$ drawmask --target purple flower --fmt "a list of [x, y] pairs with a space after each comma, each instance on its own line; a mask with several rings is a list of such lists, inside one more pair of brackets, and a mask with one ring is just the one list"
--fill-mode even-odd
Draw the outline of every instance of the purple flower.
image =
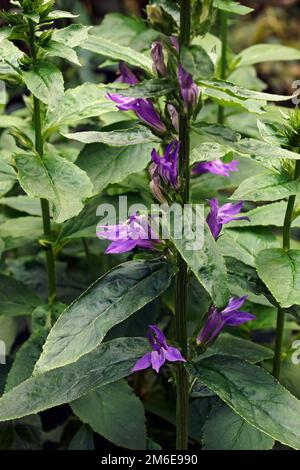
[[220, 159], [216, 159], [216, 160], [209, 162], [201, 162], [197, 164], [196, 165], [193, 169], [192, 172], [194, 174], [203, 174], [209, 172], [215, 174], [229, 177], [230, 176], [230, 172], [234, 172], [238, 171], [238, 167], [239, 163], [237, 160], [233, 160], [229, 163], [225, 163], [221, 160]]
[[186, 112], [193, 112], [196, 108], [198, 103], [199, 95], [199, 88], [194, 82], [191, 75], [186, 71], [181, 64], [179, 64], [178, 77], [181, 95], [184, 102]]
[[151, 153], [152, 163], [149, 168], [149, 172], [151, 177], [151, 181], [150, 186], [152, 191], [155, 196], [159, 201], [164, 202], [165, 200], [161, 190], [161, 184], [163, 181], [166, 185], [169, 184], [173, 189], [178, 189], [179, 185], [178, 176], [178, 169], [179, 149], [180, 145], [178, 141], [174, 140], [169, 144], [167, 146], [163, 156], [162, 157], [158, 155], [157, 151], [154, 148]]
[[[122, 111], [127, 111], [131, 110], [134, 111], [138, 118], [145, 123], [150, 126], [158, 132], [163, 133], [167, 130], [164, 124], [161, 120], [152, 103], [149, 99], [145, 99], [126, 97], [122, 95], [115, 93], [108, 93], [106, 96], [117, 104], [117, 108]], [[124, 63], [121, 62], [119, 66], [121, 74], [117, 80], [118, 82], [127, 83], [131, 85], [134, 85], [138, 83], [138, 79], [137, 78]]]
[[168, 345], [165, 337], [162, 331], [158, 327], [154, 325], [149, 325], [148, 337], [152, 350], [144, 355], [139, 359], [131, 370], [134, 372], [145, 369], [151, 367], [158, 373], [161, 367], [167, 359], [170, 362], [178, 362], [176, 361], [186, 362], [181, 353], [177, 348]]
[[248, 321], [255, 319], [255, 315], [248, 313], [250, 312], [240, 311], [239, 308], [241, 307], [248, 296], [247, 295], [240, 298], [230, 298], [229, 302], [226, 308], [220, 311], [213, 305], [209, 311], [207, 319], [197, 338], [197, 343], [202, 345], [206, 345], [214, 339], [220, 332], [225, 326], [238, 326]]
[[97, 229], [97, 236], [100, 238], [112, 241], [105, 251], [106, 254], [117, 253], [123, 253], [131, 251], [136, 247], [153, 250], [155, 248], [154, 243], [160, 242], [159, 238], [152, 228], [150, 227], [148, 217], [143, 215], [133, 214], [127, 221], [117, 225], [105, 226], [97, 226], [104, 230], [98, 231]]
[[152, 44], [151, 52], [151, 56], [153, 61], [153, 72], [157, 72], [158, 76], [165, 77], [167, 76], [168, 72], [167, 73], [167, 68], [164, 60], [164, 56], [162, 44], [158, 41], [157, 41]]
[[234, 216], [240, 212], [244, 203], [243, 201], [236, 203], [228, 203], [220, 207], [217, 199], [213, 197], [209, 202], [211, 209], [208, 215], [206, 220], [210, 228], [211, 232], [216, 240], [219, 235], [223, 225], [228, 223], [234, 220], [251, 220], [246, 216], [236, 217]]

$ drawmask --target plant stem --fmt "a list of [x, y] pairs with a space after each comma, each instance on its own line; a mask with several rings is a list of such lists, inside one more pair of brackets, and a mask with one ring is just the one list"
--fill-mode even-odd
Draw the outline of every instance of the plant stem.
[[[226, 11], [219, 10], [220, 37], [222, 44], [221, 58], [220, 69], [220, 79], [225, 80], [227, 75], [227, 54], [228, 32], [228, 15]], [[218, 124], [224, 124], [224, 107], [221, 105], [219, 105], [218, 110]]]
[[[49, 305], [52, 305], [56, 298], [56, 284], [55, 261], [53, 249], [50, 243], [46, 248], [46, 258], [48, 278], [48, 297]], [[34, 108], [33, 121], [35, 132], [35, 148], [41, 159], [43, 159], [44, 151], [44, 147], [42, 134], [41, 113], [41, 108], [39, 99], [34, 96], [33, 99]], [[48, 241], [51, 237], [51, 222], [49, 204], [46, 199], [40, 199], [41, 205], [44, 235]], [[35, 26], [33, 21], [29, 20], [29, 29], [30, 35], [29, 35], [31, 54], [34, 64], [37, 58], [37, 55], [35, 39]]]
[[[177, 395], [176, 408], [176, 450], [186, 450], [188, 446], [188, 425], [189, 403], [189, 383], [187, 371], [182, 363], [177, 363], [176, 384]], [[183, 355], [187, 357], [187, 286], [188, 270], [187, 265], [183, 258], [178, 253], [178, 272], [176, 286], [175, 311], [176, 337], [177, 341], [181, 348]], [[189, 138], [189, 117], [185, 114], [181, 114], [179, 122], [180, 158], [179, 171], [182, 184], [181, 190], [182, 204], [189, 203], [189, 180], [190, 176], [189, 159], [189, 149], [190, 145]], [[191, 0], [181, 0], [180, 9], [180, 46], [188, 46], [190, 42], [191, 14]]]
[[[284, 328], [284, 310], [280, 307], [278, 308], [277, 317], [276, 333], [275, 344], [275, 348], [273, 366], [273, 376], [278, 380], [280, 376], [281, 360], [282, 347]], [[282, 246], [284, 250], [288, 251], [290, 248], [290, 236], [293, 213], [296, 197], [295, 195], [289, 197], [284, 221], [283, 234]], [[298, 179], [300, 175], [300, 161], [297, 160], [295, 165], [294, 180]]]

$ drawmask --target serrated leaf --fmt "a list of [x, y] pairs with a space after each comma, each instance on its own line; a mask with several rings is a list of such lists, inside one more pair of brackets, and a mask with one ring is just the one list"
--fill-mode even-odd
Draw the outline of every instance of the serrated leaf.
[[30, 315], [35, 308], [41, 303], [41, 299], [32, 291], [25, 285], [21, 282], [17, 280], [10, 276], [5, 275], [0, 273], [0, 315], [7, 316], [21, 316]]
[[300, 180], [291, 180], [287, 175], [269, 171], [249, 178], [242, 182], [238, 188], [233, 194], [230, 199], [236, 200], [261, 201], [274, 201], [283, 199], [292, 195], [295, 195], [300, 192]]
[[275, 353], [271, 349], [254, 342], [241, 338], [232, 335], [228, 333], [222, 333], [218, 338], [208, 349], [203, 355], [199, 356], [199, 360], [207, 356], [222, 355], [233, 356], [241, 358], [239, 359], [244, 359], [254, 364], [273, 357]]
[[295, 449], [300, 449], [300, 402], [285, 389], [268, 373], [264, 369], [234, 357], [216, 355], [190, 365], [188, 370], [213, 391], [238, 414], [251, 425], [274, 439]]
[[106, 98], [106, 88], [102, 85], [98, 85], [90, 83], [86, 83], [75, 88], [69, 89], [65, 92], [60, 102], [59, 106], [52, 110], [48, 110], [45, 123], [46, 133], [53, 133], [61, 127], [68, 125], [73, 126], [79, 122], [89, 118], [99, 116], [111, 111], [115, 111], [115, 104], [110, 100]]
[[62, 98], [64, 91], [64, 81], [61, 71], [48, 61], [40, 61], [31, 70], [23, 72], [23, 78], [27, 87], [33, 95], [44, 103], [48, 105], [50, 109], [54, 109]]
[[295, 304], [300, 305], [300, 250], [284, 250], [280, 248], [272, 248], [260, 252], [256, 259], [256, 267], [259, 276], [282, 307], [287, 308]]
[[62, 222], [78, 214], [82, 208], [84, 200], [88, 197], [92, 195], [92, 185], [87, 175], [74, 164], [61, 157], [44, 155], [43, 158], [35, 154], [20, 154], [15, 156], [15, 161], [18, 172], [18, 177], [20, 184], [29, 197], [36, 198], [44, 198], [50, 201], [53, 211], [55, 221]]
[[135, 98], [153, 98], [167, 95], [174, 90], [175, 86], [175, 82], [169, 79], [165, 78], [160, 78], [156, 79], [152, 79], [143, 81], [135, 85], [129, 86], [125, 86], [107, 85], [107, 91], [111, 93], [116, 93], [123, 96]]
[[173, 268], [165, 262], [157, 261], [143, 261], [137, 262], [133, 261], [122, 264], [98, 280], [72, 304], [64, 312], [51, 330], [36, 368], [39, 372], [55, 368], [73, 362], [100, 344], [109, 330], [115, 325], [123, 321], [159, 295], [167, 288], [175, 272]]
[[120, 183], [130, 174], [139, 172], [145, 168], [150, 161], [151, 157], [151, 151], [154, 145], [148, 144], [141, 144], [122, 147], [114, 147], [103, 144], [91, 144], [85, 146], [81, 152], [77, 161], [78, 166], [86, 172], [92, 181], [94, 188], [94, 193], [97, 194], [104, 190], [110, 184]]
[[274, 440], [246, 422], [240, 415], [235, 413], [231, 408], [221, 403], [219, 403], [214, 406], [205, 423], [203, 429], [203, 449], [208, 450], [271, 450], [274, 444]]
[[153, 75], [152, 66], [152, 60], [145, 55], [136, 51], [133, 49], [118, 44], [104, 38], [103, 37], [90, 34], [85, 42], [80, 46], [84, 49], [95, 53], [105, 57], [116, 60], [123, 61], [130, 65], [141, 68], [147, 72], [151, 75]]
[[259, 252], [267, 248], [278, 247], [278, 241], [276, 237], [272, 232], [270, 228], [261, 227], [245, 228], [239, 229], [229, 229], [227, 228], [219, 238], [217, 242], [219, 248], [223, 256], [230, 256], [238, 259], [251, 266], [255, 266], [255, 258]]
[[140, 144], [144, 144], [152, 142], [160, 142], [160, 139], [153, 134], [150, 130], [142, 126], [138, 126], [134, 128], [116, 131], [110, 131], [102, 132], [92, 131], [64, 134], [65, 138], [73, 139], [80, 142], [88, 144], [93, 143], [101, 143], [113, 146], [128, 146]]
[[180, 59], [183, 66], [186, 71], [190, 73], [195, 80], [202, 79], [206, 79], [211, 78], [214, 74], [214, 65], [210, 57], [206, 51], [199, 45], [192, 45], [189, 47], [182, 47], [180, 53]]
[[174, 238], [175, 230], [172, 231], [172, 240], [175, 246], [197, 279], [209, 294], [216, 306], [223, 308], [228, 303], [229, 297], [229, 293], [227, 283], [227, 277], [225, 263], [217, 247], [217, 245], [205, 221], [200, 219], [200, 214], [197, 214], [197, 224], [201, 223], [204, 237], [202, 241], [198, 238], [200, 235], [198, 226], [197, 234], [193, 220], [185, 220], [185, 232], [178, 238]]
[[129, 375], [132, 367], [145, 351], [148, 343], [142, 338], [121, 338], [103, 343], [74, 363], [42, 373], [35, 375], [3, 395], [0, 399], [0, 421], [6, 421], [19, 418], [45, 410], [76, 399], [92, 390], [118, 380]]
[[218, 9], [230, 13], [242, 15], [245, 15], [253, 11], [253, 9], [243, 5], [236, 1], [230, 0], [213, 0], [213, 6]]
[[300, 53], [299, 49], [294, 48], [286, 46], [279, 44], [255, 44], [245, 49], [237, 55], [234, 59], [233, 63], [235, 67], [243, 67], [269, 61], [279, 61], [300, 60]]
[[[146, 433], [144, 407], [125, 380], [121, 380], [104, 386], [92, 391], [76, 400], [70, 403], [73, 412], [79, 417], [81, 421], [90, 425], [93, 431], [101, 435], [118, 446], [136, 450], [146, 448]], [[130, 420], [128, 414], [128, 410], [130, 410]]]
[[91, 28], [90, 26], [86, 26], [79, 24], [72, 24], [64, 28], [58, 29], [54, 29], [51, 38], [53, 41], [61, 43], [71, 48], [77, 47], [81, 44], [86, 40], [88, 36], [88, 32]]
[[75, 64], [76, 65], [81, 66], [77, 54], [72, 48], [67, 46], [64, 44], [52, 40], [50, 41], [49, 41], [47, 45], [43, 47], [44, 52], [46, 53], [46, 57], [49, 56], [60, 57], [69, 61]]
[[193, 148], [191, 152], [190, 159], [190, 166], [197, 162], [206, 161], [211, 161], [225, 157], [231, 150], [227, 146], [220, 144], [216, 142], [215, 143], [211, 142], [203, 142], [203, 143]]

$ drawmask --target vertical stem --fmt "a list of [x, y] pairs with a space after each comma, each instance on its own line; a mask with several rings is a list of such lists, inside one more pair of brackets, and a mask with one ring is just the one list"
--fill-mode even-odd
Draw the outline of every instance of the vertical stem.
[[[221, 58], [220, 69], [220, 79], [226, 79], [227, 73], [227, 52], [228, 30], [228, 15], [226, 11], [219, 10], [220, 37], [222, 44]], [[224, 107], [221, 105], [219, 105], [218, 110], [218, 124], [224, 124]]]
[[[176, 450], [186, 450], [188, 446], [188, 429], [189, 397], [188, 375], [183, 363], [177, 364], [176, 383], [177, 396], [176, 407]], [[183, 355], [187, 356], [187, 283], [188, 271], [187, 264], [178, 253], [178, 272], [176, 286], [175, 313], [176, 333], [177, 341], [181, 348]], [[182, 183], [181, 193], [182, 199], [182, 203], [185, 204], [189, 202], [189, 180], [190, 176], [189, 159], [189, 149], [190, 145], [189, 138], [189, 117], [185, 114], [181, 114], [179, 124], [179, 131], [180, 147], [179, 170]], [[188, 46], [190, 42], [191, 12], [191, 0], [181, 0], [180, 7], [180, 46]]]
[[[279, 307], [278, 309], [276, 330], [275, 347], [273, 366], [273, 376], [278, 380], [280, 376], [281, 360], [282, 347], [284, 328], [284, 313], [283, 309]], [[290, 236], [292, 219], [296, 196], [289, 196], [288, 202], [284, 220], [283, 235], [282, 246], [284, 250], [288, 251], [290, 248]], [[300, 161], [297, 160], [295, 165], [294, 180], [300, 177]]]
[[[46, 249], [46, 258], [48, 278], [48, 300], [50, 305], [52, 305], [56, 298], [56, 284], [55, 261], [52, 245], [48, 245]], [[44, 148], [42, 135], [41, 112], [40, 102], [38, 98], [34, 97], [33, 98], [34, 109], [33, 120], [35, 132], [35, 147], [36, 151], [43, 160]], [[43, 222], [43, 227], [45, 238], [50, 239], [51, 235], [51, 224], [49, 204], [46, 199], [41, 199], [41, 206]], [[29, 20], [30, 43], [31, 55], [34, 63], [36, 61], [37, 57], [35, 38], [35, 26], [33, 21]]]

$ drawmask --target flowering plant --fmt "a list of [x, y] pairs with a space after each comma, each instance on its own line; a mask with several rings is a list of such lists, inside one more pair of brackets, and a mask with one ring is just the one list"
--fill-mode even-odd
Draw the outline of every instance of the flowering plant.
[[[124, 448], [228, 449], [267, 450], [284, 446], [300, 450], [300, 391], [292, 356], [293, 340], [299, 337], [300, 276], [300, 248], [293, 228], [299, 228], [300, 111], [285, 112], [275, 103], [289, 101], [292, 97], [265, 93], [262, 81], [257, 78], [254, 65], [264, 61], [300, 59], [300, 50], [281, 45], [256, 44], [235, 55], [228, 45], [229, 19], [252, 13], [251, 9], [231, 0], [154, 0], [147, 5], [147, 21], [119, 14], [108, 14], [95, 29], [72, 22], [75, 14], [55, 9], [55, 0], [13, 0], [8, 11], [0, 12], [4, 25], [0, 30], [0, 79], [9, 86], [0, 93], [0, 248], [2, 256], [0, 279], [0, 421], [6, 435], [13, 436], [7, 448], [45, 448], [44, 411], [69, 403], [61, 440], [52, 444], [59, 448], [93, 447], [99, 438]], [[110, 83], [99, 83], [100, 74], [88, 69], [88, 60], [99, 62]], [[64, 76], [59, 66], [63, 60], [71, 63]], [[124, 198], [131, 203], [131, 211], [122, 211]], [[0, 448], [6, 445], [0, 428]], [[200, 237], [200, 245], [190, 243]], [[21, 426], [27, 431], [18, 435]]]

